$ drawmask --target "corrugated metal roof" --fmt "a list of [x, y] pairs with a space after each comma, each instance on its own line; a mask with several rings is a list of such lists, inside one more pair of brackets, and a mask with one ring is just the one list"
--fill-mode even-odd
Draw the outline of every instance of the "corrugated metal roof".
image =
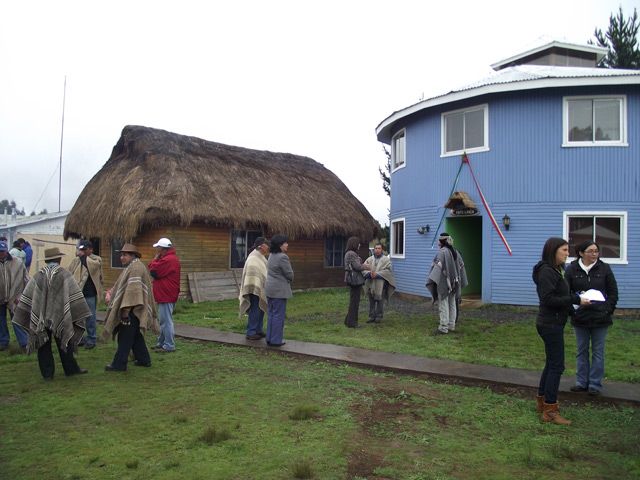
[[550, 88], [592, 85], [640, 84], [640, 70], [548, 66], [534, 65], [519, 65], [497, 71], [482, 79], [455, 89], [447, 93], [427, 99], [395, 112], [380, 123], [376, 129], [378, 140], [385, 143], [389, 143], [391, 136], [391, 127], [397, 121], [407, 116], [432, 107], [487, 94], [541, 88]]

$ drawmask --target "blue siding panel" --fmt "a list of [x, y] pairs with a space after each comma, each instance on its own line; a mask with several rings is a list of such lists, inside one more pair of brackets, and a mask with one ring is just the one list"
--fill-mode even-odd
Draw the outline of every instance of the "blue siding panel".
[[[456, 189], [468, 192], [477, 204], [483, 217], [482, 297], [485, 302], [530, 305], [537, 302], [530, 271], [538, 259], [545, 240], [551, 236], [563, 236], [563, 211], [578, 210], [627, 211], [627, 265], [611, 265], [619, 284], [621, 308], [640, 308], [640, 127], [640, 94], [636, 86], [627, 87], [550, 89], [496, 94], [432, 109], [405, 119], [407, 150], [406, 167], [392, 173], [391, 218], [406, 217], [406, 250], [404, 259], [392, 259], [400, 292], [426, 296], [425, 279], [435, 251], [430, 247], [461, 161], [459, 156], [440, 158], [440, 118], [442, 112], [487, 103], [489, 110], [489, 151], [469, 155], [473, 169], [494, 214], [498, 220], [507, 212], [512, 220], [511, 230], [505, 233], [514, 253], [510, 257], [493, 228], [483, 207], [467, 166], [464, 166]], [[604, 94], [627, 94], [627, 147], [562, 147], [562, 97], [572, 95], [599, 95]], [[417, 228], [428, 223], [433, 229], [426, 235], [417, 235]]]

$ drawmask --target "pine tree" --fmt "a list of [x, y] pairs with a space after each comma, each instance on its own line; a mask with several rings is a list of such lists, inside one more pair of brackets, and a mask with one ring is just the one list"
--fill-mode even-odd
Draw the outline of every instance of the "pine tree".
[[[638, 33], [640, 25], [638, 18], [637, 10], [634, 8], [634, 15], [625, 19], [621, 6], [617, 15], [610, 14], [609, 25], [608, 30], [604, 34], [600, 28], [595, 28], [594, 35], [599, 46], [607, 48], [608, 52], [598, 66], [608, 68], [640, 69], [640, 49], [638, 45]], [[595, 44], [591, 40], [589, 44]]]
[[390, 197], [390, 182], [391, 160], [391, 154], [383, 145], [383, 149], [387, 158], [386, 165], [384, 171], [380, 166], [379, 169], [380, 176], [383, 182], [383, 188], [386, 194]]

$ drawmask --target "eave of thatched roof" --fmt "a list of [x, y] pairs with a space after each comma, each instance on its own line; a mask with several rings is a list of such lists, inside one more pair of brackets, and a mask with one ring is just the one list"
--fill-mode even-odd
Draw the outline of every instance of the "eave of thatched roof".
[[132, 239], [147, 229], [169, 225], [187, 227], [193, 223], [231, 226], [238, 229], [259, 228], [272, 233], [285, 233], [294, 238], [304, 237], [317, 238], [327, 235], [355, 235], [368, 241], [379, 233], [377, 223], [337, 176], [317, 162], [309, 158], [290, 154], [254, 150], [222, 144], [142, 126], [126, 126], [109, 159], [100, 171], [87, 184], [67, 217], [64, 230], [64, 238], [96, 237], [107, 239]]

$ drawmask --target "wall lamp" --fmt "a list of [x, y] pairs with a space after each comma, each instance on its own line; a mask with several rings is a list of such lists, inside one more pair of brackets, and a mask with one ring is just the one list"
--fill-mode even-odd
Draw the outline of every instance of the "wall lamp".
[[421, 226], [417, 229], [417, 233], [423, 235], [428, 232], [430, 231], [430, 225], [426, 224], [428, 225]]
[[502, 223], [506, 231], [507, 229], [507, 232], [510, 228], [510, 224], [511, 218], [506, 213], [502, 219]]

